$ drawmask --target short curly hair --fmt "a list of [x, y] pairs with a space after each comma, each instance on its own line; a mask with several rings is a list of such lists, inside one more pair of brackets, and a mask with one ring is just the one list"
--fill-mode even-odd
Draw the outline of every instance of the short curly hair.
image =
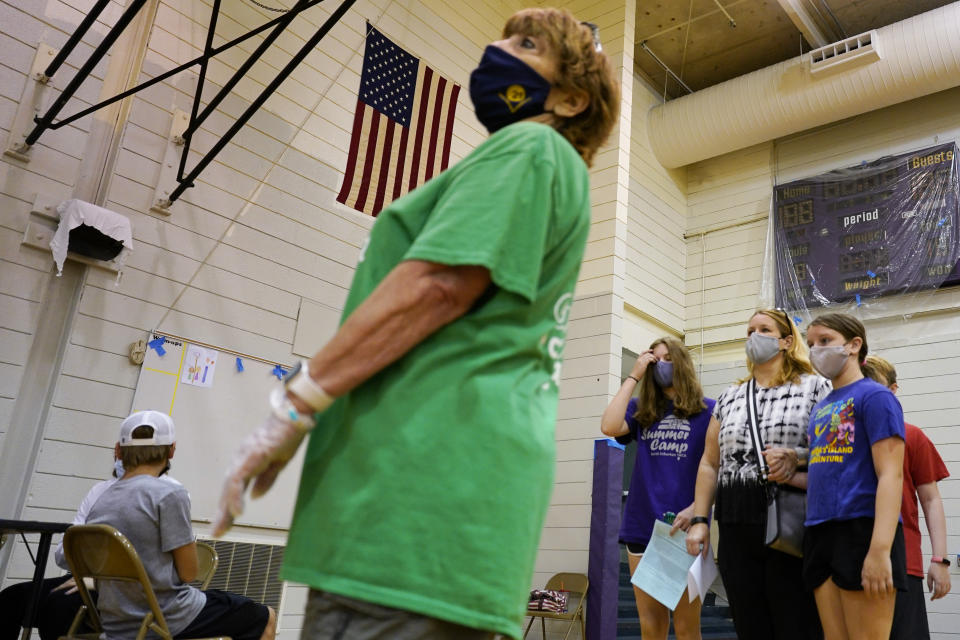
[[505, 39], [517, 34], [545, 38], [557, 56], [558, 66], [554, 86], [566, 90], [582, 90], [589, 95], [589, 103], [585, 110], [562, 124], [558, 130], [576, 149], [589, 167], [599, 147], [606, 142], [618, 118], [620, 103], [620, 88], [615, 78], [611, 62], [603, 52], [597, 50], [592, 29], [577, 19], [566, 9], [544, 8], [521, 10], [508, 20], [502, 32]]

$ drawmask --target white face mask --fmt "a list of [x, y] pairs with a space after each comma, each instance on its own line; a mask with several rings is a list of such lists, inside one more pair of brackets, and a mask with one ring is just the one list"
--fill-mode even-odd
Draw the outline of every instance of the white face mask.
[[779, 339], [775, 336], [764, 335], [756, 331], [747, 338], [745, 347], [747, 356], [753, 364], [762, 364], [770, 360], [777, 355], [780, 350], [779, 343]]
[[122, 460], [116, 459], [114, 462], [114, 469], [115, 477], [118, 479], [122, 478], [125, 473], [125, 468], [124, 468]]
[[810, 360], [815, 369], [823, 376], [829, 379], [835, 378], [843, 369], [849, 356], [846, 350], [846, 345], [841, 345], [837, 346], [815, 346], [810, 349]]

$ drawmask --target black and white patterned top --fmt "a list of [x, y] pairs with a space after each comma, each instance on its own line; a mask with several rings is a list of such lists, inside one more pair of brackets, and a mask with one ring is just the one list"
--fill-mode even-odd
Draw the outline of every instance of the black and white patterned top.
[[[773, 388], [757, 387], [757, 400], [760, 431], [763, 444], [784, 447], [806, 447], [808, 439], [807, 432], [811, 412], [818, 401], [830, 392], [831, 386], [828, 380], [817, 375], [802, 374], [798, 384], [789, 383]], [[713, 415], [720, 424], [719, 442], [720, 454], [720, 464], [718, 480], [720, 486], [759, 482], [760, 477], [758, 459], [750, 438], [749, 418], [747, 412], [747, 382], [727, 388], [717, 400]]]

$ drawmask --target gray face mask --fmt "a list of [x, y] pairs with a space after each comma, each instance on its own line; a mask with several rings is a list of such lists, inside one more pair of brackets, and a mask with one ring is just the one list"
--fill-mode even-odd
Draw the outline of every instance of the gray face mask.
[[761, 334], [756, 331], [748, 337], [745, 347], [747, 356], [753, 364], [762, 364], [770, 360], [777, 355], [780, 350], [779, 345], [779, 338]]
[[843, 369], [848, 359], [849, 355], [846, 351], [846, 345], [839, 346], [815, 346], [810, 349], [810, 360], [815, 369], [823, 376], [829, 379], [835, 378]]
[[662, 388], [671, 387], [673, 384], [673, 374], [674, 372], [673, 363], [668, 361], [658, 360], [655, 364], [653, 371], [654, 381]]

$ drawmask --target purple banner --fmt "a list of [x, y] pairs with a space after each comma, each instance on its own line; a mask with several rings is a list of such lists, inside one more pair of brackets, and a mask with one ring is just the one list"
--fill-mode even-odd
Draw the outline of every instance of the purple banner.
[[960, 284], [960, 211], [958, 207], [958, 154], [955, 142], [901, 155], [884, 157], [874, 161], [777, 186], [774, 195], [774, 229], [776, 253], [778, 306], [794, 309], [825, 306], [854, 300], [858, 302], [879, 296]]
[[588, 569], [589, 586], [587, 600], [586, 635], [589, 640], [615, 640], [619, 599], [619, 583], [620, 553], [618, 537], [621, 513], [621, 500], [623, 492], [623, 463], [625, 447], [612, 439], [597, 439], [594, 443], [594, 457]]

